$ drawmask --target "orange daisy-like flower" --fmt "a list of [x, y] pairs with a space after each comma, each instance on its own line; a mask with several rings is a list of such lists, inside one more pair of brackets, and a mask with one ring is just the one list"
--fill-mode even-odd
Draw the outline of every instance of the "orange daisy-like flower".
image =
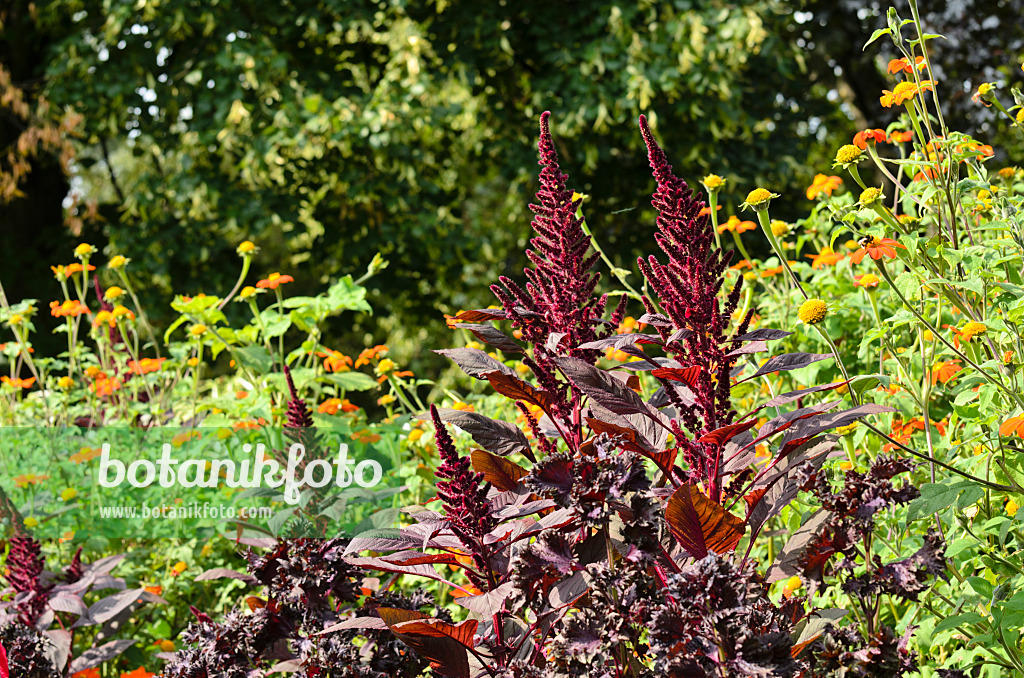
[[830, 247], [824, 247], [817, 255], [804, 255], [808, 258], [812, 259], [812, 268], [816, 270], [820, 269], [826, 266], [834, 265], [843, 259], [844, 255], [833, 251]]
[[971, 152], [978, 152], [985, 157], [991, 157], [994, 153], [993, 146], [974, 141], [965, 144], [956, 146], [956, 152], [961, 153], [966, 151]]
[[98, 396], [110, 396], [116, 391], [120, 390], [122, 386], [122, 382], [117, 377], [109, 377], [102, 373], [104, 375], [99, 377], [89, 386], [89, 390], [93, 391]]
[[913, 132], [909, 131], [895, 131], [890, 134], [889, 139], [889, 143], [895, 143], [908, 142], [913, 139]]
[[[699, 211], [698, 216], [710, 215], [711, 211], [709, 206], [705, 206]], [[718, 204], [716, 212], [721, 210], [722, 206]]]
[[915, 65], [918, 70], [923, 70], [925, 67], [924, 56], [918, 56], [914, 58], [916, 63], [912, 66], [910, 62], [907, 58], [902, 58], [890, 60], [888, 64], [887, 70], [889, 74], [895, 74], [901, 72], [913, 74]]
[[734, 215], [729, 217], [728, 221], [718, 226], [717, 230], [719, 234], [729, 231], [739, 233], [756, 229], [758, 225], [751, 221], [742, 221]]
[[744, 268], [752, 268], [752, 265], [749, 260], [744, 259], [730, 266], [729, 268], [735, 270], [740, 270]]
[[1010, 436], [1015, 435], [1024, 439], [1024, 416], [1019, 415], [1008, 418], [1001, 424], [998, 431], [1000, 436]]
[[89, 312], [88, 308], [78, 300], [67, 300], [62, 303], [57, 301], [50, 301], [51, 315], [55, 317], [76, 317]]
[[102, 454], [102, 448], [99, 447], [95, 448], [82, 447], [80, 451], [70, 456], [69, 460], [76, 464], [80, 464], [91, 460], [101, 456]]
[[65, 276], [69, 277], [74, 274], [82, 272], [84, 270], [92, 271], [97, 268], [93, 265], [89, 265], [85, 267], [80, 263], [77, 262], [63, 267], [63, 271]]
[[158, 674], [148, 672], [144, 667], [140, 667], [130, 672], [125, 672], [120, 674], [120, 678], [152, 678]]
[[270, 274], [267, 278], [257, 282], [256, 287], [263, 289], [276, 289], [283, 284], [293, 282], [294, 278], [289, 275], [283, 275], [277, 272], [275, 272]]
[[7, 376], [0, 377], [0, 382], [15, 388], [26, 389], [30, 388], [35, 383], [36, 379], [35, 377], [31, 377], [23, 379], [19, 378], [11, 378]]
[[934, 90], [935, 81], [922, 81], [919, 86], [916, 82], [902, 82], [896, 85], [893, 91], [885, 90], [880, 98], [880, 102], [882, 106], [887, 108], [897, 105], [901, 105], [910, 100], [919, 93]]
[[17, 486], [24, 489], [30, 485], [38, 484], [45, 480], [49, 479], [48, 475], [27, 474], [23, 474], [12, 478]]
[[839, 188], [842, 183], [842, 179], [837, 176], [829, 176], [822, 174], [816, 174], [811, 185], [807, 189], [806, 194], [808, 199], [812, 200], [822, 193], [831, 196], [833, 191]]
[[858, 132], [853, 139], [853, 144], [862, 150], [866, 149], [869, 140], [879, 143], [885, 143], [887, 139], [885, 131], [881, 129], [869, 129]]
[[958, 358], [950, 361], [941, 361], [933, 365], [931, 373], [931, 383], [934, 385], [939, 382], [946, 384], [962, 369]]
[[84, 669], [73, 674], [71, 678], [102, 678], [98, 668], [91, 668], [89, 669]]
[[[785, 270], [785, 266], [780, 265], [779, 266], [767, 268], [760, 273], [761, 277], [766, 278], [771, 277], [782, 274]], [[798, 262], [790, 260], [788, 262], [790, 266], [794, 266]]]
[[128, 369], [137, 375], [142, 375], [158, 371], [162, 369], [162, 363], [168, 359], [164, 357], [156, 359], [150, 358], [145, 358], [140, 361], [130, 360], [128, 363]]
[[851, 262], [858, 265], [866, 255], [870, 256], [874, 261], [884, 257], [891, 259], [896, 258], [896, 253], [895, 248], [907, 249], [893, 239], [873, 237], [862, 243], [862, 247], [851, 255]]
[[336, 350], [326, 349], [326, 351], [318, 351], [317, 356], [324, 358], [324, 368], [329, 372], [349, 372], [353, 364], [352, 358]]
[[938, 170], [932, 166], [924, 166], [921, 170], [914, 175], [912, 181], [925, 181], [938, 178]]
[[233, 429], [235, 431], [259, 428], [267, 425], [267, 421], [261, 417], [254, 420], [250, 420], [240, 421], [234, 424]]
[[346, 413], [358, 411], [360, 408], [352, 403], [347, 399], [342, 399], [334, 397], [327, 400], [320, 404], [318, 408], [318, 412], [332, 415], [336, 414], [339, 410]]
[[371, 348], [368, 348], [361, 351], [353, 366], [357, 369], [362, 366], [370, 364], [375, 359], [388, 351], [388, 347], [385, 345], [378, 345]]

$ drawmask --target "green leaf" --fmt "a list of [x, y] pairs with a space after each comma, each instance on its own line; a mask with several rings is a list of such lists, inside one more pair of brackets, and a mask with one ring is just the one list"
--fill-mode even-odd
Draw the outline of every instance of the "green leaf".
[[940, 483], [925, 483], [920, 488], [921, 495], [910, 503], [908, 507], [908, 520], [915, 520], [920, 517], [927, 516], [946, 509], [950, 507], [964, 490], [977, 487], [973, 482], [962, 480], [950, 484]]
[[330, 373], [323, 376], [322, 378], [346, 390], [355, 391], [363, 391], [370, 390], [378, 386], [377, 381], [365, 373], [352, 371], [350, 372]]
[[327, 293], [327, 299], [330, 304], [330, 312], [336, 313], [346, 310], [353, 310], [362, 311], [369, 314], [373, 312], [369, 304], [365, 301], [366, 293], [365, 288], [353, 282], [351, 275], [345, 275], [330, 287]]
[[987, 580], [980, 577], [973, 576], [971, 577], [967, 577], [967, 581], [975, 592], [987, 601], [991, 600], [994, 589], [994, 585]]
[[969, 612], [944, 618], [938, 623], [933, 631], [933, 635], [949, 629], [956, 628], [962, 625], [983, 622], [984, 618], [979, 614], [975, 612]]
[[889, 34], [890, 32], [889, 28], [881, 28], [874, 31], [869, 39], [862, 48], [862, 51], [866, 50], [867, 47], [876, 41], [884, 35]]
[[252, 369], [258, 374], [266, 374], [272, 369], [273, 363], [273, 359], [270, 353], [262, 346], [249, 346], [235, 349], [234, 352], [241, 364]]

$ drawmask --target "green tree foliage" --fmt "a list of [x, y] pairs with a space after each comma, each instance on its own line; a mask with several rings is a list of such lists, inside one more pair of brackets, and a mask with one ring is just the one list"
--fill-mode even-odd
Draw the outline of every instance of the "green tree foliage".
[[[441, 312], [487, 302], [479, 290], [499, 273], [517, 274], [530, 217], [526, 209], [536, 118], [549, 108], [574, 185], [595, 197], [586, 207], [596, 233], [628, 268], [633, 251], [648, 246], [652, 235], [636, 228], [647, 205], [646, 160], [634, 120], [645, 111], [691, 184], [710, 170], [729, 177], [736, 198], [756, 183], [800, 191], [825, 130], [852, 131], [827, 82], [808, 73], [803, 50], [784, 29], [794, 21], [787, 5], [769, 0], [677, 2], [392, 2], [299, 0], [287, 3], [213, 3], [197, 0], [55, 0], [37, 4], [27, 29], [43, 36], [38, 88], [59, 108], [70, 107], [83, 116], [74, 185], [98, 202], [106, 250], [130, 256], [134, 273], [152, 277], [158, 319], [168, 292], [202, 292], [200, 285], [231, 285], [239, 241], [252, 238], [263, 248], [261, 275], [277, 270], [296, 276], [295, 293], [305, 292], [342, 273], [361, 270], [380, 249], [392, 265], [371, 282], [373, 306], [392, 315], [334, 331], [355, 344], [388, 331], [419, 346], [438, 343], [417, 327], [441, 330]], [[62, 196], [35, 193], [27, 200], [50, 203]]]

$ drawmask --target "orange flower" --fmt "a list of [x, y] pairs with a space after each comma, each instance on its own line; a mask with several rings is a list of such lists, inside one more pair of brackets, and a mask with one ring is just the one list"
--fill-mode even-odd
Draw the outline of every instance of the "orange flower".
[[924, 166], [921, 170], [914, 175], [912, 181], [925, 181], [929, 179], [936, 179], [938, 176], [938, 170], [932, 166]]
[[338, 351], [327, 349], [324, 351], [318, 351], [317, 356], [324, 358], [324, 368], [329, 372], [345, 372], [349, 371], [354, 362], [351, 357], [345, 355]]
[[735, 270], [741, 270], [744, 268], [752, 268], [751, 262], [745, 259], [730, 266], [729, 268]]
[[994, 150], [991, 145], [983, 144], [980, 142], [973, 141], [965, 144], [956, 146], [955, 151], [959, 153], [968, 152], [978, 152], [985, 157], [990, 157], [994, 154]]
[[239, 390], [235, 392], [235, 398], [239, 400], [247, 398], [249, 395], [249, 391], [243, 390]]
[[388, 347], [385, 345], [378, 345], [371, 348], [368, 348], [361, 351], [353, 366], [357, 369], [363, 365], [368, 365], [372, 361], [388, 351]]
[[806, 194], [808, 199], [812, 200], [822, 193], [831, 196], [832, 192], [837, 189], [842, 183], [841, 177], [835, 176], [827, 176], [823, 174], [817, 174], [814, 178], [811, 185], [807, 189]]
[[156, 359], [150, 358], [145, 358], [140, 361], [130, 360], [127, 365], [130, 371], [137, 375], [142, 375], [158, 371], [162, 369], [162, 364], [168, 358], [160, 358]]
[[902, 82], [896, 85], [893, 91], [885, 90], [880, 98], [880, 102], [882, 106], [888, 108], [894, 105], [900, 105], [910, 100], [919, 93], [923, 93], [934, 89], [934, 81], [922, 81], [919, 86], [916, 82]]
[[30, 388], [36, 380], [35, 376], [23, 379], [19, 378], [11, 378], [7, 376], [0, 377], [0, 382], [15, 388], [26, 389]]
[[90, 669], [85, 669], [72, 674], [71, 678], [102, 678], [98, 668], [88, 668]]
[[62, 303], [57, 301], [50, 301], [51, 315], [55, 317], [76, 317], [89, 312], [88, 308], [78, 300], [67, 300]]
[[267, 278], [257, 282], [256, 287], [263, 289], [276, 289], [283, 284], [293, 282], [294, 278], [289, 275], [281, 275], [278, 271], [270, 274]]
[[144, 587], [144, 590], [148, 592], [158, 596], [162, 595], [163, 590], [162, 586], [156, 585], [158, 586], [150, 586]]
[[233, 425], [233, 430], [237, 431], [245, 429], [253, 429], [268, 425], [267, 422], [264, 418], [260, 417], [255, 420], [240, 421]]
[[871, 140], [877, 143], [885, 143], [887, 139], [885, 131], [881, 129], [869, 129], [860, 131], [853, 137], [853, 144], [862, 150], [866, 150], [867, 146], [867, 141]]
[[[913, 74], [914, 68], [906, 58], [893, 59], [889, 61], [887, 69], [889, 74], [895, 74], [901, 71], [908, 74]], [[918, 55], [915, 59], [915, 65], [918, 70], [922, 70], [925, 68], [924, 57]]]
[[460, 401], [455, 401], [451, 408], [456, 410], [470, 412], [474, 412], [474, 406]]
[[737, 233], [741, 233], [747, 231], [756, 229], [758, 225], [751, 221], [742, 221], [734, 215], [731, 215], [726, 223], [719, 225], [717, 230], [720, 235], [726, 231], [731, 231]]
[[320, 404], [318, 408], [318, 412], [333, 415], [337, 413], [339, 409], [343, 412], [352, 412], [357, 411], [361, 408], [351, 403], [348, 399], [342, 399], [334, 397], [327, 400]]
[[65, 276], [69, 277], [74, 274], [82, 272], [84, 270], [92, 271], [97, 268], [91, 264], [84, 268], [82, 264], [76, 262], [63, 267], [51, 267], [57, 275], [58, 270], [62, 268]]
[[49, 475], [24, 474], [15, 477], [13, 480], [19, 488], [25, 488], [31, 485], [37, 484], [45, 480], [49, 479]]
[[871, 239], [863, 239], [861, 248], [851, 255], [851, 262], [858, 265], [863, 259], [865, 255], [869, 255], [874, 261], [884, 257], [891, 259], [896, 257], [896, 252], [894, 248], [898, 248], [907, 249], [895, 240], [888, 238], [883, 238], [871, 237]]
[[938, 382], [945, 384], [952, 379], [961, 368], [959, 359], [955, 359], [950, 361], [941, 361], [933, 365], [931, 375], [931, 382], [933, 386]]
[[1000, 436], [1007, 436], [1016, 435], [1019, 437], [1024, 438], [1024, 416], [1018, 415], [1009, 418], [1003, 422], [999, 428], [998, 432]]
[[80, 464], [98, 457], [102, 455], [102, 449], [98, 447], [96, 448], [90, 448], [82, 447], [79, 452], [72, 455], [68, 458], [75, 464]]
[[895, 131], [890, 134], [889, 141], [890, 143], [907, 142], [911, 141], [913, 137], [913, 132], [909, 131]]
[[120, 678], [152, 678], [158, 674], [147, 672], [144, 667], [140, 667], [128, 673], [124, 672], [120, 674]]
[[836, 264], [844, 258], [844, 255], [833, 251], [830, 247], [824, 247], [817, 255], [804, 255], [808, 258], [812, 258], [812, 268], [816, 270], [827, 266]]
[[93, 383], [89, 385], [89, 389], [99, 396], [109, 396], [122, 387], [121, 381], [115, 377], [113, 378], [104, 375], [97, 378]]
[[[706, 206], [699, 211], [698, 216], [710, 215], [710, 207]], [[721, 210], [722, 206], [718, 204], [716, 212]]]
[[[762, 278], [773, 277], [773, 276], [782, 274], [785, 270], [785, 266], [780, 265], [779, 266], [767, 268], [760, 274]], [[796, 265], [798, 263], [795, 261], [788, 261], [790, 266]]]

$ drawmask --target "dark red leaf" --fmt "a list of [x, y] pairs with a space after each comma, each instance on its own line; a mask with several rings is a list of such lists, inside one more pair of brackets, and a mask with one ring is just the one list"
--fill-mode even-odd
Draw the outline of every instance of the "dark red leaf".
[[445, 408], [437, 410], [438, 416], [444, 421], [455, 425], [470, 434], [474, 441], [487, 450], [493, 453], [504, 456], [514, 453], [520, 453], [529, 457], [531, 453], [530, 444], [524, 433], [518, 427], [511, 423], [492, 419], [478, 413]]
[[669, 500], [666, 512], [666, 519], [673, 534], [686, 551], [696, 559], [705, 558], [710, 550], [718, 554], [724, 554], [735, 549], [745, 530], [745, 522], [703, 494], [695, 484], [687, 484], [679, 487]]
[[489, 482], [500, 491], [509, 492], [516, 492], [519, 488], [519, 481], [528, 474], [527, 470], [511, 461], [493, 454], [484, 450], [472, 450], [471, 457], [473, 469], [478, 473], [482, 473], [485, 480]]
[[515, 372], [483, 351], [471, 348], [448, 349], [437, 350], [433, 352], [446, 356], [452, 360], [467, 374], [478, 379], [485, 379], [485, 373], [499, 371], [515, 376]]
[[501, 351], [511, 353], [523, 353], [523, 348], [502, 332], [496, 328], [490, 325], [477, 324], [471, 323], [456, 323], [455, 327], [461, 329], [466, 329], [473, 333], [475, 337]]
[[453, 678], [470, 678], [467, 648], [473, 648], [473, 640], [478, 624], [477, 620], [467, 620], [458, 624], [451, 624], [438, 619], [429, 618], [420, 612], [390, 608], [378, 608], [378, 614], [395, 636], [408, 646], [429, 660], [431, 667], [436, 674]]
[[776, 372], [793, 370], [802, 368], [819, 361], [831, 358], [833, 358], [833, 354], [822, 354], [804, 353], [791, 353], [774, 356], [761, 366], [755, 374], [747, 379], [751, 379]]
[[549, 414], [551, 409], [550, 398], [546, 392], [505, 373], [496, 371], [484, 374], [484, 376], [495, 390], [505, 396], [514, 400], [520, 400], [539, 407]]
[[703, 369], [700, 365], [696, 365], [683, 368], [657, 368], [650, 373], [655, 377], [661, 379], [666, 379], [683, 383], [692, 388], [697, 387], [697, 381]]

